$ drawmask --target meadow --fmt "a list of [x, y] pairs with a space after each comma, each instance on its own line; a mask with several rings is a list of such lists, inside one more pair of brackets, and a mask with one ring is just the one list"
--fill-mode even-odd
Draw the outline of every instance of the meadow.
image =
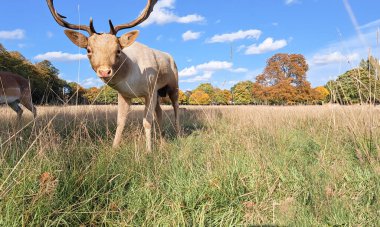
[[173, 116], [171, 107], [165, 106], [164, 138], [156, 133], [154, 152], [146, 153], [142, 121], [142, 106], [133, 106], [124, 135], [122, 145], [119, 149], [111, 149], [112, 141], [116, 126], [116, 106], [38, 107], [38, 118], [34, 122], [30, 113], [25, 113], [23, 119], [24, 128], [15, 135], [15, 115], [10, 108], [0, 107], [0, 226], [179, 226], [293, 225], [310, 226], [352, 225], [359, 226], [380, 226], [380, 107], [363, 105], [351, 106], [325, 105], [321, 106], [243, 106], [185, 107], [181, 111], [182, 136], [176, 138], [172, 123]]

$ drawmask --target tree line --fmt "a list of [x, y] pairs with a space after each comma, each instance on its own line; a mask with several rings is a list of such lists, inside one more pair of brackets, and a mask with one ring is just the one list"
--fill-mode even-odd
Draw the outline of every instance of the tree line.
[[[179, 91], [179, 102], [183, 105], [247, 105], [251, 104], [260, 105], [278, 105], [321, 104], [327, 102], [345, 104], [379, 103], [380, 85], [378, 76], [380, 69], [379, 60], [371, 56], [367, 60], [363, 59], [358, 67], [350, 70], [339, 76], [334, 80], [328, 81], [325, 86], [313, 88], [307, 78], [307, 72], [309, 68], [304, 56], [300, 54], [293, 54], [279, 53], [268, 59], [263, 72], [256, 77], [254, 82], [250, 80], [239, 82], [228, 90], [215, 87], [208, 83], [201, 84], [192, 91]], [[32, 91], [33, 102], [40, 105], [49, 104], [117, 104], [117, 92], [108, 86], [85, 88], [74, 82], [67, 82], [59, 77], [59, 70], [50, 62], [46, 60], [33, 64], [20, 53], [15, 51], [7, 51], [0, 43], [0, 71], [7, 71], [16, 73], [30, 80]], [[143, 104], [144, 100], [140, 98], [132, 99], [133, 104]], [[161, 103], [171, 104], [168, 97], [162, 98]]]

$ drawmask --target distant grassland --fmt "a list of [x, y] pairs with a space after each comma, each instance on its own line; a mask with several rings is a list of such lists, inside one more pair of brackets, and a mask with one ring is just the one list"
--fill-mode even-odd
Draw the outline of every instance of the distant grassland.
[[[20, 134], [8, 141], [14, 131], [12, 122], [17, 116], [8, 108], [0, 108], [0, 226], [42, 225], [67, 226], [121, 226], [194, 225], [198, 226], [267, 224], [276, 225], [343, 225], [380, 226], [380, 108], [371, 106], [306, 106], [284, 107], [250, 106], [210, 107], [187, 107], [181, 113], [182, 137], [176, 138], [170, 120], [173, 116], [171, 107], [165, 107], [165, 137], [156, 136], [154, 153], [146, 154], [142, 122], [142, 108], [134, 106], [130, 115], [122, 146], [116, 150], [110, 149], [116, 125], [116, 106], [81, 106], [77, 107], [38, 107], [38, 119], [25, 127]], [[28, 112], [24, 117], [24, 126], [32, 119]]]

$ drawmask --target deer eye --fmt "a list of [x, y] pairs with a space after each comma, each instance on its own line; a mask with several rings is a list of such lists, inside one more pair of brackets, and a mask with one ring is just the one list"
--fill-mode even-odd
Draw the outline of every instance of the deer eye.
[[92, 54], [92, 50], [89, 48], [87, 48], [87, 54]]
[[120, 55], [121, 54], [121, 50], [119, 50], [121, 49], [117, 50], [117, 55]]

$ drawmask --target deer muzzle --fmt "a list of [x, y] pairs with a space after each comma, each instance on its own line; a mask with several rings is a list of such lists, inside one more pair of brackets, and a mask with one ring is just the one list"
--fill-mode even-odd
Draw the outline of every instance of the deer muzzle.
[[97, 72], [98, 76], [102, 78], [107, 78], [112, 76], [112, 69], [107, 67], [102, 67], [98, 69]]

